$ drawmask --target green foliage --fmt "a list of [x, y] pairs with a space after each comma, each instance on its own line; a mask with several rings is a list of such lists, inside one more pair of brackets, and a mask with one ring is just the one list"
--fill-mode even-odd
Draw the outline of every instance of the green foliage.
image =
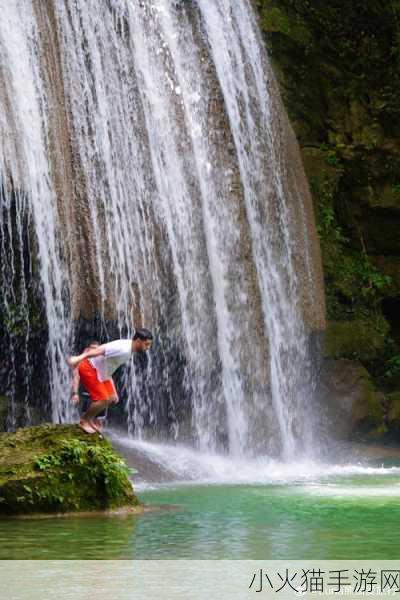
[[379, 358], [385, 350], [385, 342], [388, 331], [388, 323], [382, 318], [378, 316], [375, 320], [362, 318], [345, 321], [328, 321], [328, 324], [325, 337], [325, 356], [337, 358], [346, 358], [359, 361], [364, 365], [369, 364]]
[[318, 214], [317, 231], [321, 239], [327, 241], [332, 241], [341, 243], [345, 243], [347, 239], [344, 235], [341, 226], [338, 224], [334, 209], [332, 206], [326, 203], [321, 203], [318, 208]]
[[310, 181], [311, 188], [316, 202], [317, 232], [322, 240], [344, 243], [348, 241], [344, 234], [341, 226], [338, 221], [334, 208], [334, 197], [336, 192], [338, 179], [342, 171], [342, 161], [336, 150], [322, 143], [320, 149], [323, 154], [325, 164], [334, 168], [333, 172], [326, 170], [322, 170], [317, 177], [312, 177]]
[[320, 144], [320, 150], [324, 152], [324, 159], [326, 164], [330, 166], [335, 168], [337, 174], [343, 173], [345, 167], [343, 158], [341, 154], [342, 151], [345, 147], [345, 145], [339, 143], [334, 145], [334, 146], [326, 143]]
[[[390, 277], [380, 272], [370, 261], [367, 255], [362, 252], [339, 245], [335, 247], [330, 258], [326, 260], [325, 267], [328, 317], [334, 319], [373, 318], [380, 314], [380, 302], [384, 296], [386, 289], [390, 287], [392, 281]], [[321, 239], [322, 251], [329, 254], [329, 242]], [[337, 232], [333, 231], [332, 238], [337, 244]]]
[[317, 231], [320, 238], [325, 273], [327, 300], [328, 317], [335, 320], [340, 319], [364, 318], [376, 314], [381, 299], [392, 282], [390, 277], [380, 272], [371, 262], [360, 240], [358, 249], [354, 247], [354, 243], [344, 231], [335, 207], [335, 201], [344, 169], [344, 165], [340, 146], [331, 146], [324, 144], [320, 148], [326, 167], [322, 167], [317, 176], [311, 177], [310, 182], [315, 202], [316, 210]]
[[339, 268], [338, 274], [343, 284], [342, 290], [350, 290], [350, 297], [353, 301], [359, 299], [368, 301], [369, 306], [374, 307], [381, 298], [380, 293], [391, 284], [391, 278], [378, 271], [371, 263], [365, 253], [358, 252], [343, 254], [343, 261]]
[[388, 360], [386, 364], [385, 375], [387, 377], [396, 377], [400, 376], [400, 354], [396, 354]]
[[56, 455], [50, 455], [40, 456], [36, 457], [34, 464], [35, 467], [42, 471], [45, 471], [53, 467], [57, 467], [62, 464], [61, 457]]
[[127, 476], [133, 472], [113, 449], [108, 441], [96, 435], [88, 436], [76, 425], [44, 425], [19, 429], [14, 433], [7, 433], [0, 436], [0, 514], [30, 513], [37, 512], [46, 513], [72, 511], [89, 511], [138, 506], [138, 501]]
[[114, 451], [111, 446], [92, 446], [78, 439], [64, 440], [57, 454], [50, 454], [36, 457], [34, 464], [35, 468], [45, 473], [48, 483], [45, 492], [41, 492], [43, 498], [43, 493], [49, 498], [62, 503], [65, 499], [60, 493], [60, 486], [67, 484], [67, 487], [72, 485], [93, 488], [102, 488], [102, 495], [111, 504], [126, 496], [127, 478], [131, 471], [124, 462]]
[[[285, 105], [299, 141], [313, 196], [324, 271], [328, 319], [352, 327], [361, 322], [375, 330], [387, 326], [383, 311], [383, 300], [400, 296], [400, 285], [396, 276], [396, 267], [400, 252], [399, 231], [400, 164], [400, 0], [356, 0], [346, 3], [341, 0], [256, 0], [260, 20], [275, 68]], [[399, 355], [400, 343], [396, 322], [393, 316], [392, 330], [384, 332], [384, 348], [377, 351], [375, 358], [364, 362], [377, 381], [387, 389], [400, 389]]]

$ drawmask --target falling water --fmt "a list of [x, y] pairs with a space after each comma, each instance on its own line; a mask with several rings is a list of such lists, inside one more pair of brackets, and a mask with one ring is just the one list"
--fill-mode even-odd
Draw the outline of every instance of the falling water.
[[[48, 361], [53, 420], [65, 418], [68, 414], [67, 405], [62, 402], [68, 376], [64, 358], [70, 336], [69, 317], [65, 296], [66, 274], [60, 258], [59, 229], [55, 190], [51, 183], [48, 104], [40, 72], [39, 33], [30, 3], [5, 3], [0, 25], [0, 41], [1, 121], [0, 170], [3, 205], [1, 215], [2, 245], [7, 237], [21, 252], [22, 221], [28, 219], [35, 232], [35, 242], [40, 259], [38, 272], [48, 326]], [[3, 300], [12, 330], [13, 320], [25, 321], [28, 315], [26, 303], [28, 297], [23, 266], [17, 267], [18, 258], [11, 247], [3, 251], [3, 273], [7, 270], [13, 273], [9, 288], [5, 287]], [[20, 281], [14, 281], [18, 269]], [[11, 357], [13, 361], [12, 335], [11, 340]], [[27, 335], [29, 335], [29, 322], [27, 322]], [[14, 197], [10, 200], [10, 189]], [[11, 206], [15, 218], [11, 217]], [[20, 255], [19, 264], [24, 259]]]
[[[157, 341], [147, 363], [124, 371], [128, 427], [138, 437], [154, 435], [190, 439], [202, 449], [226, 448], [233, 454], [280, 453], [288, 458], [313, 446], [314, 374], [310, 338], [323, 327], [323, 296], [319, 257], [310, 199], [295, 140], [283, 110], [273, 73], [249, 0], [119, 0], [40, 3], [32, 0], [0, 1], [3, 16], [0, 25], [0, 110], [1, 240], [6, 261], [2, 263], [4, 330], [27, 364], [22, 370], [11, 347], [5, 390], [15, 404], [18, 395], [15, 383], [22, 373], [27, 382], [23, 392], [29, 410], [35, 394], [29, 387], [38, 348], [32, 347], [32, 297], [41, 299], [47, 334], [47, 367], [53, 420], [68, 420], [68, 372], [63, 359], [75, 339], [82, 339], [81, 320], [100, 323], [97, 336], [110, 330], [125, 336], [142, 323], [155, 329]], [[17, 303], [25, 307], [20, 331], [11, 327]]]
[[[258, 282], [261, 291], [262, 307], [268, 339], [270, 343], [271, 393], [284, 443], [284, 455], [295, 456], [297, 436], [302, 438], [307, 448], [311, 448], [312, 414], [306, 416], [306, 412], [313, 409], [311, 401], [313, 391], [312, 364], [308, 355], [307, 338], [299, 305], [300, 289], [295, 262], [296, 240], [291, 237], [295, 230], [288, 200], [289, 193], [284, 181], [282, 144], [275, 122], [280, 117], [272, 97], [274, 86], [269, 91], [267, 82], [273, 79], [271, 68], [263, 54], [256, 22], [247, 2], [234, 3], [228, 8], [226, 3], [216, 3], [211, 0], [201, 0], [199, 4], [232, 128], [243, 187]], [[312, 275], [307, 264], [307, 284], [312, 284]], [[291, 200], [301, 205], [301, 200], [293, 194]], [[304, 235], [308, 234], [302, 222]]]

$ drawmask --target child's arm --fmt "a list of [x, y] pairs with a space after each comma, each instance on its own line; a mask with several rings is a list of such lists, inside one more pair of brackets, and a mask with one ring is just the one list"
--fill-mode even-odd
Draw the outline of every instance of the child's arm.
[[117, 392], [114, 380], [111, 378], [112, 383], [115, 394], [112, 401], [115, 405], [116, 404], [119, 402], [118, 392]]
[[75, 368], [73, 372], [72, 392], [71, 401], [74, 404], [78, 404], [79, 400], [79, 385], [80, 381], [79, 370], [78, 368]]

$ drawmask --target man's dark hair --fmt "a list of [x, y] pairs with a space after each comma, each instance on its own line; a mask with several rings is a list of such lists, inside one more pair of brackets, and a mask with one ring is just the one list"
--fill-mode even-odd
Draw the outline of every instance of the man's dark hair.
[[153, 340], [153, 336], [150, 330], [149, 330], [145, 328], [138, 328], [140, 329], [136, 329], [133, 336], [133, 340], [140, 339], [138, 340], [144, 341], [149, 340]]

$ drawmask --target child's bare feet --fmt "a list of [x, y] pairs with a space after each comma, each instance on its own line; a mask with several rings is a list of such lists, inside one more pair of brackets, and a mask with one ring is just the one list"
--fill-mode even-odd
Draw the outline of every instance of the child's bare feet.
[[81, 429], [87, 433], [92, 434], [97, 432], [98, 430], [92, 426], [91, 422], [81, 419], [79, 425]]
[[99, 433], [101, 433], [101, 427], [99, 421], [96, 419], [91, 419], [88, 421], [90, 425], [93, 429]]

